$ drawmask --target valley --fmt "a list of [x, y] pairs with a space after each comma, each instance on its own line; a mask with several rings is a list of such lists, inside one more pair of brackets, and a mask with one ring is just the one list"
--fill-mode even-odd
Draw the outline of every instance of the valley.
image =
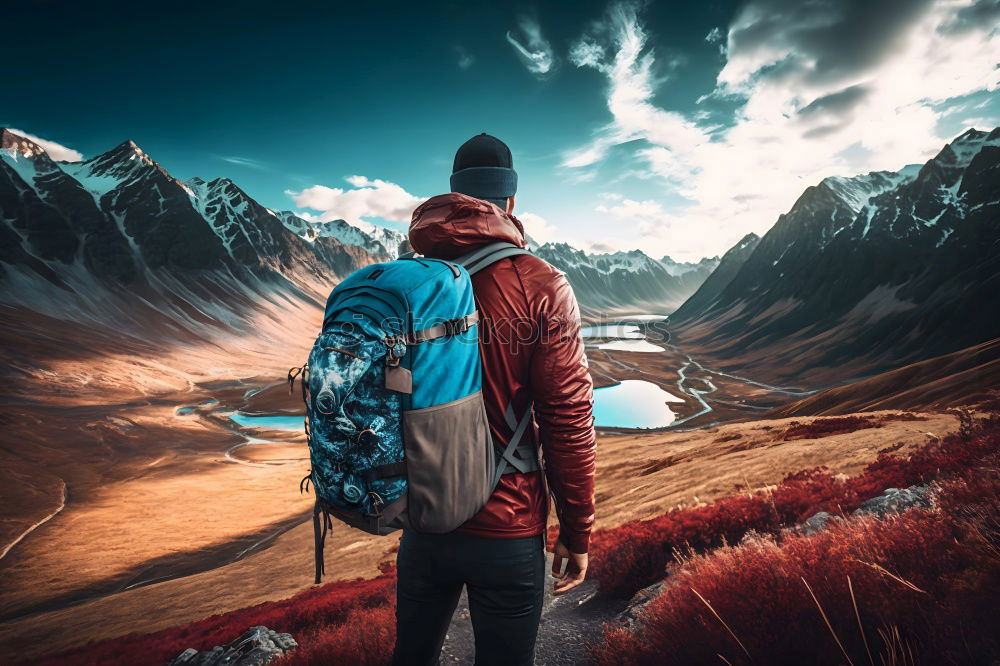
[[[32, 627], [49, 627], [73, 617], [66, 641], [81, 640], [97, 629], [84, 618], [99, 611], [103, 632], [145, 630], [289, 594], [310, 583], [311, 495], [300, 494], [297, 486], [309, 467], [301, 419], [301, 397], [283, 382], [287, 360], [299, 357], [288, 349], [241, 358], [238, 343], [221, 356], [218, 347], [187, 346], [167, 363], [173, 370], [165, 373], [162, 363], [136, 363], [109, 353], [87, 370], [81, 361], [71, 361], [74, 372], [57, 363], [51, 370], [58, 383], [35, 382], [34, 397], [7, 428], [39, 443], [18, 468], [33, 501], [23, 523], [7, 525], [4, 566], [3, 595], [0, 604], [0, 645]], [[653, 399], [650, 416], [658, 423], [694, 426], [747, 417], [790, 399], [788, 395], [741, 380], [714, 375], [664, 340], [659, 318], [624, 318], [613, 327], [595, 329], [587, 340], [596, 389], [597, 416], [602, 448], [610, 441], [622, 454], [638, 441], [688, 441], [689, 435], [668, 435], [672, 429], [631, 427], [644, 417], [633, 396], [605, 411], [601, 397], [623, 386], [642, 383], [669, 397], [670, 403]], [[375, 575], [377, 563], [390, 557], [393, 539], [377, 539], [337, 524], [329, 555], [331, 579]], [[206, 579], [210, 589], [228, 602], [189, 598], [190, 605], [162, 615], [163, 595], [202, 596]], [[242, 591], [217, 589], [235, 583], [235, 576], [248, 576], [257, 581], [275, 565], [283, 573]], [[661, 351], [622, 351], [613, 342], [639, 342]], [[118, 397], [118, 401], [74, 405], [85, 394]], [[62, 503], [62, 509], [29, 531], [31, 515], [48, 514]], [[62, 440], [61, 450], [44, 455], [42, 441]], [[309, 339], [305, 332], [293, 347], [303, 354]], [[626, 419], [609, 426], [601, 421], [603, 414]], [[72, 490], [63, 503], [60, 490], [64, 482]], [[41, 481], [55, 479], [48, 493]], [[344, 553], [352, 553], [346, 564], [338, 564]]]
[[[25, 657], [131, 632], [147, 632], [294, 594], [312, 584], [312, 496], [298, 491], [309, 464], [301, 425], [302, 401], [284, 382], [288, 367], [302, 363], [320, 323], [323, 302], [331, 287], [355, 268], [394, 257], [402, 235], [385, 229], [371, 235], [341, 220], [317, 225], [291, 213], [268, 211], [228, 179], [177, 181], [131, 141], [81, 163], [56, 162], [27, 140], [3, 129], [0, 157], [0, 318], [0, 345], [7, 361], [1, 368], [0, 653]], [[686, 265], [634, 251], [591, 255], [557, 242], [534, 250], [566, 273], [580, 300], [598, 427], [597, 526], [606, 528], [739, 492], [770, 488], [791, 472], [825, 465], [835, 474], [855, 474], [891, 446], [905, 451], [958, 429], [955, 407], [983, 399], [1000, 381], [1000, 321], [987, 306], [996, 280], [996, 184], [987, 174], [1000, 158], [1000, 132], [969, 131], [921, 168], [826, 180], [810, 188], [763, 238], [750, 233], [721, 257]], [[393, 556], [396, 537], [371, 537], [336, 523], [327, 544], [327, 581], [372, 578]], [[859, 415], [863, 428], [799, 439], [785, 434], [823, 415]]]
[[[83, 496], [18, 544], [5, 560], [4, 619], [0, 623], [0, 649], [19, 649], [25, 657], [33, 653], [24, 644], [43, 645], [46, 652], [134, 631], [148, 632], [206, 616], [288, 596], [312, 584], [312, 527], [307, 519], [312, 496], [299, 496], [297, 483], [307, 468], [302, 435], [254, 428], [235, 432], [225, 416], [203, 411], [181, 417], [180, 433], [195, 427], [206, 433], [203, 450], [174, 453], [143, 471], [133, 465], [131, 477], [104, 484], [99, 492]], [[599, 435], [598, 509], [601, 527], [612, 527], [628, 520], [652, 516], [679, 505], [699, 504], [729, 494], [736, 487], [755, 489], [775, 484], [788, 472], [824, 464], [843, 475], [857, 472], [881, 450], [897, 441], [919, 443], [957, 428], [957, 418], [946, 414], [925, 414], [913, 418], [891, 411], [872, 415], [884, 421], [876, 428], [811, 440], [783, 441], [781, 433], [789, 423], [803, 423], [803, 419], [752, 421], [692, 429], [629, 432], [602, 428]], [[337, 523], [327, 541], [327, 581], [377, 576], [379, 563], [391, 561], [396, 537], [372, 537]], [[212, 384], [221, 410], [236, 407], [252, 412], [262, 404], [295, 404], [278, 398], [284, 387], [275, 383], [243, 402], [244, 384]], [[170, 419], [179, 402], [161, 408]]]

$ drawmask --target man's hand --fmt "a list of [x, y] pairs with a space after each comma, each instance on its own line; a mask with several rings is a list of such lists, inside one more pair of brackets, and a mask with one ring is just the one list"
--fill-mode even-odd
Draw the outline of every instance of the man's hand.
[[[561, 595], [582, 583], [585, 578], [588, 565], [588, 554], [571, 553], [561, 541], [557, 541], [554, 547], [552, 569], [552, 576], [558, 580], [554, 585], [553, 591], [554, 595]], [[566, 563], [565, 571], [563, 571], [564, 559]]]

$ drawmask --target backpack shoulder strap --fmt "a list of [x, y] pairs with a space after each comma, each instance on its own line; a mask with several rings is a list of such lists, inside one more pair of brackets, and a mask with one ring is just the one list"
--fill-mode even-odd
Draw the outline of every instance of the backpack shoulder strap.
[[464, 256], [458, 258], [453, 262], [466, 268], [469, 274], [472, 275], [500, 260], [508, 257], [525, 254], [532, 254], [528, 249], [518, 247], [512, 243], [504, 241], [497, 241], [480, 247]]

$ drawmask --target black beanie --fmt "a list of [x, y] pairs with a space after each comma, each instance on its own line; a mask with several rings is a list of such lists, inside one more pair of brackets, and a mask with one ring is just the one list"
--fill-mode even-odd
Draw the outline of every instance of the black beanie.
[[517, 188], [517, 173], [513, 168], [511, 151], [501, 140], [483, 132], [467, 141], [456, 151], [450, 183], [452, 192], [457, 192], [496, 204], [502, 208], [506, 206], [506, 199], [515, 195]]

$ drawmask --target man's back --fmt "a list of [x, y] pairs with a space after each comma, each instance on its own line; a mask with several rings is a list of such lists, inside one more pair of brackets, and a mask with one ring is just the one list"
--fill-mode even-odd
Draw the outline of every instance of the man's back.
[[[498, 262], [472, 276], [480, 322], [484, 399], [492, 432], [497, 441], [506, 444], [513, 434], [506, 413], [509, 405], [517, 419], [533, 408], [538, 429], [529, 428], [521, 442], [535, 448], [541, 442], [550, 486], [556, 497], [562, 542], [573, 552], [585, 553], [593, 518], [594, 432], [592, 422], [592, 385], [580, 336], [577, 304], [566, 278], [546, 261], [531, 255], [519, 255]], [[451, 260], [489, 242], [504, 241], [524, 247], [525, 235], [517, 219], [484, 202], [455, 192], [431, 198], [415, 211], [409, 237], [415, 249], [427, 255]], [[505, 474], [486, 507], [459, 530], [467, 533], [500, 538], [527, 537], [545, 532], [548, 494], [541, 473]]]
[[[552, 563], [557, 595], [582, 582], [587, 568], [587, 549], [594, 518], [593, 484], [595, 445], [592, 412], [592, 386], [581, 337], [577, 303], [565, 276], [541, 259], [526, 253], [499, 260], [473, 275], [483, 373], [483, 398], [502, 473], [495, 491], [480, 512], [454, 532], [434, 535], [405, 530], [397, 558], [397, 637], [393, 660], [397, 664], [435, 664], [462, 589], [467, 590], [478, 666], [532, 664], [544, 596], [545, 574], [544, 540], [550, 489], [555, 499], [561, 529]], [[452, 260], [499, 241], [524, 248], [527, 242], [522, 225], [512, 214], [518, 182], [509, 148], [496, 138], [482, 133], [463, 144], [455, 155], [450, 193], [434, 197], [415, 209], [408, 238], [414, 250], [429, 257]], [[544, 475], [538, 466], [539, 447], [544, 461]], [[561, 573], [561, 561], [568, 560], [566, 574]]]

